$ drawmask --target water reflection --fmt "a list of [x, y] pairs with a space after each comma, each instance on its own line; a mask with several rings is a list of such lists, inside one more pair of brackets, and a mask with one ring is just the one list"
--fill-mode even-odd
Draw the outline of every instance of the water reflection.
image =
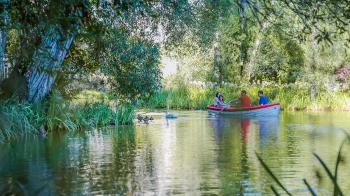
[[259, 140], [262, 145], [266, 145], [268, 141], [277, 139], [280, 128], [280, 120], [279, 116], [273, 117], [247, 117], [243, 118], [239, 117], [233, 117], [217, 116], [215, 117], [208, 118], [208, 120], [213, 129], [213, 134], [214, 132], [215, 137], [220, 138], [223, 136], [225, 128], [229, 127], [233, 128], [239, 124], [240, 126], [240, 132], [242, 140], [245, 144], [248, 142], [249, 134], [251, 124], [258, 126], [253, 128], [254, 130], [257, 128], [259, 132]]
[[255, 145], [260, 144], [261, 149], [262, 148], [267, 145], [275, 145], [272, 141], [277, 139], [280, 125], [279, 117], [266, 117], [262, 118], [256, 117], [242, 118], [238, 117], [217, 116], [208, 118], [208, 121], [213, 131], [214, 136], [216, 140], [218, 151], [218, 159], [220, 174], [222, 181], [223, 188], [220, 192], [220, 194], [229, 195], [233, 193], [238, 194], [252, 193], [257, 194], [261, 188], [254, 182], [263, 180], [257, 173], [260, 167], [255, 156], [255, 151], [259, 148]]
[[[163, 119], [156, 120], [149, 125], [139, 124], [133, 127], [121, 127], [117, 130], [103, 130], [88, 132], [49, 135], [47, 139], [43, 140], [33, 137], [24, 137], [10, 143], [0, 144], [0, 195], [7, 193], [38, 195], [62, 194], [73, 195], [93, 194], [104, 195], [237, 195], [251, 194], [264, 195], [271, 194], [270, 185], [274, 183], [262, 168], [255, 156], [255, 152], [260, 152], [275, 173], [291, 191], [297, 195], [305, 194], [305, 186], [302, 182], [302, 178], [306, 178], [316, 190], [322, 190], [323, 196], [328, 194], [327, 190], [332, 190], [332, 186], [321, 167], [313, 157], [311, 152], [316, 152], [328, 163], [334, 163], [339, 145], [344, 136], [340, 129], [350, 127], [350, 123], [343, 120], [350, 116], [334, 114], [281, 113], [281, 118], [239, 118], [210, 116], [205, 112], [185, 112], [179, 119], [167, 121]], [[342, 169], [339, 177], [344, 192], [350, 192], [350, 185], [346, 182], [350, 175], [349, 170]], [[319, 170], [324, 180], [320, 181], [316, 178], [315, 170]], [[344, 156], [345, 161], [349, 162], [349, 156]], [[348, 151], [348, 145], [343, 152]]]
[[259, 135], [260, 143], [262, 146], [267, 145], [269, 141], [272, 142], [277, 140], [280, 128], [280, 120], [279, 116], [275, 117], [270, 117], [258, 118], [257, 121], [259, 125]]

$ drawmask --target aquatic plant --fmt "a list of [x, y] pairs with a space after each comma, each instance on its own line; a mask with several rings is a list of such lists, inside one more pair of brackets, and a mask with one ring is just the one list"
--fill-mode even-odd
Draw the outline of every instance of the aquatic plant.
[[115, 110], [114, 117], [114, 122], [116, 125], [121, 124], [121, 125], [132, 124], [135, 117], [135, 109], [133, 105], [131, 104], [125, 104], [123, 105], [117, 106]]
[[[336, 196], [340, 195], [344, 195], [338, 182], [338, 176], [339, 168], [341, 161], [342, 157], [341, 153], [344, 145], [346, 142], [350, 142], [350, 135], [346, 132], [346, 137], [341, 144], [338, 151], [336, 162], [335, 166], [334, 173], [332, 172], [330, 168], [326, 163], [317, 153], [313, 153], [313, 155], [318, 161], [321, 165], [324, 170], [331, 181], [333, 185], [333, 193], [332, 195]], [[263, 159], [257, 152], [256, 155], [260, 163], [265, 170], [278, 186], [288, 195], [293, 195], [281, 182], [278, 178], [272, 171], [265, 161]], [[317, 191], [314, 190], [305, 178], [303, 181], [311, 195], [317, 195]], [[280, 195], [276, 188], [272, 185], [271, 188], [272, 192], [276, 195]]]
[[238, 98], [242, 89], [246, 89], [248, 94], [251, 98], [252, 104], [257, 104], [258, 100], [257, 93], [261, 88], [269, 98], [270, 102], [280, 102], [281, 104], [282, 110], [295, 111], [313, 111], [350, 110], [350, 96], [344, 92], [330, 92], [323, 90], [318, 92], [314, 100], [311, 101], [310, 90], [306, 88], [292, 87], [283, 87], [271, 86], [263, 87], [255, 85], [247, 87], [219, 87], [215, 89], [208, 86], [198, 86], [187, 84], [189, 85], [183, 85], [167, 87], [160, 90], [152, 96], [149, 100], [142, 102], [141, 106], [147, 108], [165, 108], [169, 105], [170, 109], [206, 109], [207, 105], [213, 102], [213, 97], [216, 91], [220, 91], [224, 96], [226, 102], [233, 103], [234, 100]]
[[14, 138], [17, 136], [27, 134], [40, 134], [38, 130], [42, 126], [45, 132], [56, 131], [76, 131], [84, 129], [89, 129], [99, 127], [103, 127], [111, 125], [126, 124], [132, 124], [134, 117], [134, 108], [132, 104], [122, 104], [113, 107], [106, 103], [102, 102], [90, 104], [79, 104], [65, 101], [58, 95], [53, 94], [45, 103], [39, 106], [34, 104], [6, 101], [0, 102], [0, 142]]
[[31, 105], [15, 102], [6, 101], [4, 102], [0, 102], [0, 142], [8, 139], [15, 138], [16, 136], [35, 132], [37, 127], [39, 123], [43, 118], [41, 114], [34, 111]]

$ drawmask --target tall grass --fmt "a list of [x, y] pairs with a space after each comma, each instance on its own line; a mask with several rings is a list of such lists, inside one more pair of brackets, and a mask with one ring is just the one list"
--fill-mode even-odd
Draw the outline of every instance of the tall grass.
[[16, 137], [17, 135], [21, 135], [29, 133], [34, 133], [39, 125], [43, 118], [41, 114], [34, 111], [31, 105], [27, 104], [22, 104], [15, 102], [6, 101], [0, 103], [0, 142], [6, 140]]
[[127, 104], [115, 106], [110, 106], [110, 104], [104, 102], [86, 103], [84, 104], [68, 102], [64, 100], [56, 94], [54, 94], [41, 106], [25, 103], [6, 101], [0, 102], [0, 142], [8, 140], [17, 136], [30, 133], [33, 134], [39, 134], [39, 128], [44, 127], [46, 131], [76, 131], [85, 130], [98, 127], [105, 127], [110, 125], [129, 124], [133, 124], [134, 114], [134, 108], [131, 104]]
[[123, 105], [117, 106], [114, 115], [114, 120], [115, 124], [127, 125], [132, 124], [133, 120], [135, 117], [135, 108], [130, 104], [125, 104]]
[[165, 108], [168, 106], [173, 109], [204, 109], [207, 105], [211, 103], [212, 99], [212, 96], [209, 88], [200, 88], [193, 86], [181, 86], [175, 88], [167, 89], [163, 89], [159, 91], [146, 102], [144, 103], [143, 107], [156, 108]]
[[48, 130], [65, 130], [72, 131], [77, 130], [80, 126], [82, 124], [78, 123], [78, 120], [72, 111], [68, 103], [67, 103], [59, 96], [54, 94], [50, 98], [44, 105], [42, 109], [42, 113], [44, 117], [44, 121], [43, 124], [45, 124]]
[[108, 125], [113, 118], [113, 112], [109, 107], [109, 106], [103, 103], [95, 103], [93, 104], [85, 104], [82, 106], [78, 105], [73, 107], [75, 111], [79, 117], [80, 123], [81, 124], [88, 126], [104, 126]]
[[205, 109], [207, 105], [213, 102], [213, 98], [216, 92], [219, 91], [224, 95], [226, 102], [231, 102], [239, 97], [241, 89], [245, 89], [251, 98], [252, 104], [258, 104], [258, 98], [257, 94], [258, 90], [263, 90], [265, 95], [269, 97], [270, 102], [277, 102], [281, 103], [281, 108], [284, 110], [296, 110], [315, 111], [328, 110], [326, 111], [335, 110], [350, 110], [350, 95], [343, 92], [335, 92], [319, 91], [316, 96], [315, 100], [311, 100], [309, 90], [305, 88], [287, 87], [284, 88], [280, 87], [267, 87], [261, 88], [258, 86], [253, 86], [241, 88], [235, 87], [214, 88], [189, 85], [178, 85], [178, 86], [167, 88], [163, 88], [154, 95], [146, 102], [143, 103], [143, 107], [154, 108], [165, 108], [168, 106], [173, 109]]

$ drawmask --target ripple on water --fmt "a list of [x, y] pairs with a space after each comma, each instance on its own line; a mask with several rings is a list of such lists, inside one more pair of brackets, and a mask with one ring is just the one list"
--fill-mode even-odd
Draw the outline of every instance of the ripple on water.
[[[311, 153], [316, 152], [328, 163], [334, 163], [339, 146], [344, 137], [343, 130], [350, 127], [348, 120], [349, 115], [333, 113], [321, 113], [317, 114], [301, 113], [281, 113], [281, 118], [269, 119], [261, 119], [257, 118], [247, 119], [213, 116], [208, 115], [207, 112], [197, 111], [193, 112], [177, 112], [179, 119], [167, 120], [160, 116], [148, 125], [141, 124], [131, 127], [120, 127], [116, 130], [100, 130], [78, 134], [63, 134], [59, 137], [54, 135], [49, 135], [47, 140], [40, 140], [33, 138], [23, 138], [10, 144], [0, 144], [0, 191], [11, 186], [19, 181], [31, 196], [44, 184], [48, 184], [42, 193], [77, 195], [91, 194], [112, 195], [223, 195], [268, 195], [272, 193], [269, 186], [275, 183], [261, 166], [255, 155], [258, 152], [278, 178], [296, 195], [303, 195], [308, 192], [301, 179], [306, 178], [310, 183], [320, 194], [327, 195], [332, 188], [331, 184], [319, 163]], [[344, 192], [350, 192], [350, 185], [346, 183], [350, 175], [349, 171], [341, 167], [340, 182]], [[315, 175], [318, 169], [325, 179], [320, 182]], [[345, 147], [344, 152], [347, 152], [349, 147]], [[344, 159], [349, 160], [346, 153]]]

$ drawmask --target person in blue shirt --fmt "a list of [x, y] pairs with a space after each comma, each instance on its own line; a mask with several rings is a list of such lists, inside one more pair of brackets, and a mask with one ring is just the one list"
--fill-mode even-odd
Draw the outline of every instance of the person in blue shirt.
[[261, 90], [258, 91], [259, 101], [259, 105], [263, 105], [268, 104], [268, 97], [263, 95], [263, 91]]

